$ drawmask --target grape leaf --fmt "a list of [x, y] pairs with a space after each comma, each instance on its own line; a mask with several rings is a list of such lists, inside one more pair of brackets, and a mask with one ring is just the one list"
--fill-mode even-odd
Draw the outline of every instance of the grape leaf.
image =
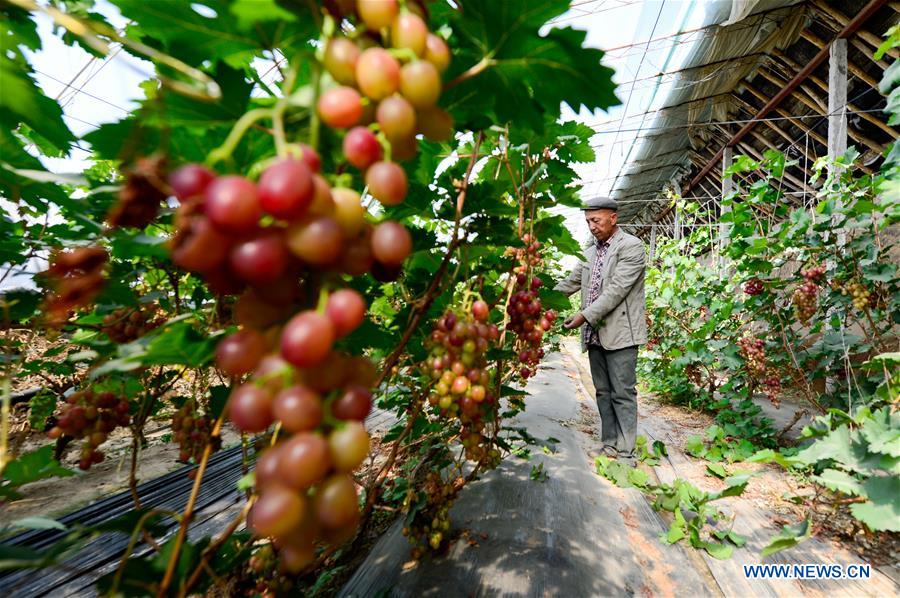
[[792, 547], [809, 538], [812, 532], [812, 527], [810, 519], [808, 518], [796, 524], [783, 526], [781, 530], [759, 554], [764, 557], [786, 549]]
[[462, 1], [458, 11], [446, 5], [435, 5], [433, 20], [449, 19], [455, 34], [449, 41], [454, 47], [454, 60], [449, 74], [451, 79], [470, 69], [480, 73], [447, 90], [441, 98], [461, 124], [475, 128], [486, 128], [487, 122], [514, 123], [513, 139], [516, 144], [518, 131], [541, 130], [545, 122], [545, 113], [558, 116], [560, 103], [566, 103], [577, 111], [582, 105], [591, 109], [606, 108], [619, 103], [615, 95], [611, 69], [601, 65], [602, 51], [582, 47], [587, 33], [570, 28], [552, 29], [542, 36], [538, 32], [551, 19], [566, 11], [568, 0], [505, 0], [501, 2]]

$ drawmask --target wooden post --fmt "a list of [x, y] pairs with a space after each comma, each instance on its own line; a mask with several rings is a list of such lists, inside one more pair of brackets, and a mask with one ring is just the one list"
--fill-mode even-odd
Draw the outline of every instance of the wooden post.
[[[847, 97], [847, 39], [836, 39], [830, 47], [829, 64], [828, 109], [828, 156], [833, 160], [845, 153], [847, 148], [847, 119], [846, 115]], [[838, 230], [835, 239], [838, 249], [846, 245], [846, 231]], [[832, 179], [836, 179], [840, 177], [844, 168], [831, 164], [829, 168], [829, 174]], [[834, 391], [835, 382], [832, 376], [825, 379], [826, 391], [830, 393]], [[835, 208], [839, 211], [842, 207], [841, 198], [837, 195]], [[836, 219], [836, 215], [831, 218], [833, 223]]]
[[[726, 146], [723, 151], [722, 164], [722, 180], [720, 206], [720, 217], [730, 211], [730, 206], [725, 206], [721, 201], [734, 191], [734, 181], [731, 175], [725, 175], [726, 170], [732, 165], [733, 159], [733, 148], [730, 146]], [[730, 226], [720, 224], [719, 229], [719, 247], [718, 251], [720, 262], [720, 272], [723, 276], [727, 274], [726, 260], [721, 255], [727, 243], [727, 240], [730, 234]]]
[[847, 118], [846, 114], [847, 102], [847, 39], [836, 39], [830, 47], [829, 70], [828, 99], [828, 154], [830, 158], [834, 159], [844, 154], [847, 148]]

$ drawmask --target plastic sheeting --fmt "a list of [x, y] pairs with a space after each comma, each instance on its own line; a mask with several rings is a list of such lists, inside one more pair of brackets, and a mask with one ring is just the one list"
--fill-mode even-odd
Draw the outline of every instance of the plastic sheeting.
[[700, 149], [711, 141], [711, 127], [690, 125], [731, 119], [737, 109], [729, 95], [744, 79], [753, 73], [767, 54], [775, 48], [783, 50], [796, 41], [808, 23], [804, 5], [797, 6], [797, 0], [748, 0], [741, 2], [721, 2], [710, 11], [710, 22], [729, 23], [708, 29], [696, 43], [661, 111], [646, 126], [647, 131], [635, 156], [623, 169], [611, 195], [620, 200], [627, 200], [620, 209], [620, 219], [625, 222], [647, 220], [651, 215], [646, 206], [662, 207], [656, 199], [691, 168], [690, 151]]

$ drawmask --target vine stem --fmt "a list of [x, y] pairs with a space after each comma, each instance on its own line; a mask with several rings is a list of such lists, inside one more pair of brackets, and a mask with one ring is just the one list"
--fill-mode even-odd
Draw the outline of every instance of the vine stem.
[[473, 78], [495, 64], [493, 58], [489, 56], [485, 56], [477, 63], [446, 84], [444, 87], [445, 90], [452, 88], [466, 80]]
[[4, 470], [7, 463], [10, 459], [8, 455], [8, 444], [9, 418], [11, 399], [11, 386], [10, 379], [4, 376], [1, 383], [2, 385], [2, 409], [0, 409], [0, 473]]
[[200, 562], [194, 570], [185, 585], [179, 593], [179, 597], [184, 597], [190, 589], [198, 580], [202, 572], [208, 565], [209, 560], [233, 534], [244, 520], [255, 501], [256, 497], [252, 496], [244, 507], [217, 539], [213, 542], [203, 551]]
[[144, 514], [139, 520], [135, 529], [132, 533], [129, 542], [117, 568], [109, 594], [116, 595], [126, 564], [136, 545], [140, 530], [143, 531], [143, 526], [150, 517], [161, 514], [166, 515], [175, 515], [175, 513], [167, 510], [157, 509], [153, 509]]
[[205, 447], [194, 482], [188, 502], [185, 508], [165, 574], [157, 593], [157, 597], [165, 596], [174, 574], [178, 559], [187, 531], [208, 461], [212, 451], [212, 441], [219, 437], [225, 414], [221, 414], [216, 421]]
[[229, 158], [247, 130], [259, 120], [273, 117], [274, 108], [258, 108], [249, 111], [240, 117], [233, 127], [225, 141], [221, 146], [213, 150], [208, 154], [207, 161], [210, 165]]

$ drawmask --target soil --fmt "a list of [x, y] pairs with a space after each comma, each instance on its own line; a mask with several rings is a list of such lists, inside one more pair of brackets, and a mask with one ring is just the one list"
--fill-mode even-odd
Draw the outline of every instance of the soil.
[[[730, 474], [740, 470], [756, 473], [741, 496], [723, 499], [718, 503], [727, 508], [730, 501], [750, 501], [756, 507], [777, 513], [781, 519], [771, 522], [779, 526], [796, 523], [811, 513], [815, 536], [843, 547], [857, 554], [864, 562], [896, 569], [900, 564], [900, 534], [868, 531], [851, 515], [847, 505], [832, 507], [826, 491], [777, 465], [741, 462], [732, 464], [723, 463]], [[706, 428], [716, 422], [710, 414], [691, 410], [667, 403], [652, 394], [639, 392], [639, 429], [643, 422], [654, 422], [651, 426], [652, 432], [659, 433], [669, 451], [675, 450], [683, 453], [687, 438], [692, 435], [702, 435]], [[678, 464], [678, 474], [704, 491], [717, 491], [726, 487], [723, 481], [706, 472], [707, 461], [688, 457]], [[599, 442], [600, 421], [592, 396], [581, 404], [582, 416], [574, 425]], [[585, 394], [593, 389], [587, 369], [587, 361], [580, 359], [580, 352], [568, 346], [564, 349], [573, 357], [578, 366]]]

